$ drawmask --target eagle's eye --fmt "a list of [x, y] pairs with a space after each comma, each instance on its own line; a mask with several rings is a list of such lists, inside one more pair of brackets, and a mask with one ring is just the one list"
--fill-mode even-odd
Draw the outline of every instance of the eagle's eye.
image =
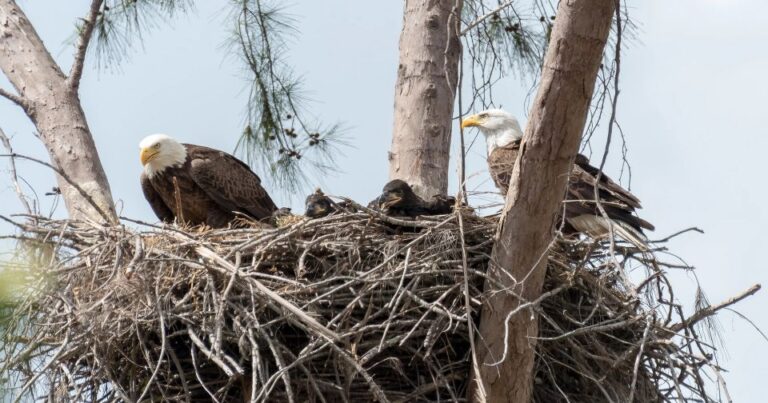
[[480, 115], [479, 113], [479, 118], [482, 119], [484, 119], [488, 117], [488, 114], [486, 113], [481, 113]]
[[159, 149], [161, 145], [160, 143], [157, 143], [153, 146], [155, 149]]

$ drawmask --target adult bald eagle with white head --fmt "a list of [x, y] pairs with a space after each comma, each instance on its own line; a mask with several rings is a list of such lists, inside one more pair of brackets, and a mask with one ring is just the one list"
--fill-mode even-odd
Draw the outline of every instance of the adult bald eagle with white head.
[[[653, 225], [635, 215], [635, 209], [641, 208], [640, 201], [631, 193], [614, 182], [605, 174], [599, 175], [599, 169], [589, 164], [587, 157], [577, 154], [569, 179], [567, 192], [565, 197], [564, 220], [562, 231], [567, 234], [583, 233], [595, 238], [602, 237], [610, 233], [610, 226], [618, 236], [640, 248], [645, 249], [646, 239], [642, 229], [653, 230]], [[519, 153], [523, 133], [517, 120], [507, 112], [497, 109], [490, 109], [463, 119], [461, 124], [462, 128], [477, 127], [485, 137], [488, 154], [489, 172], [497, 187], [504, 196], [507, 192], [513, 168]], [[596, 191], [601, 205], [613, 225], [609, 224], [601, 212], [595, 200]]]
[[269, 218], [278, 209], [261, 184], [260, 178], [243, 162], [228, 153], [199, 145], [183, 144], [164, 134], [155, 134], [145, 137], [140, 143], [140, 159], [144, 169], [141, 175], [141, 185], [145, 197], [160, 220], [169, 223], [175, 220], [190, 225], [204, 224], [214, 228], [227, 227], [238, 214], [258, 220]]

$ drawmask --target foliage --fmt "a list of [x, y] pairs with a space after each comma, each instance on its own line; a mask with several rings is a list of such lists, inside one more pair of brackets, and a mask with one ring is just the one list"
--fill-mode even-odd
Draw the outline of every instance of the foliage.
[[[168, 24], [171, 18], [178, 14], [183, 14], [193, 10], [194, 0], [107, 0], [102, 3], [95, 25], [95, 34], [92, 38], [95, 42], [95, 54], [100, 67], [116, 67], [129, 54], [133, 47], [142, 42], [146, 32], [159, 27], [164, 24]], [[78, 31], [82, 30], [82, 22], [78, 27]]]
[[[311, 173], [318, 177], [337, 170], [335, 159], [346, 144], [339, 124], [325, 125], [308, 116], [304, 108], [305, 100], [302, 94], [302, 83], [285, 60], [285, 52], [288, 47], [288, 38], [296, 32], [292, 25], [294, 21], [273, 2], [257, 0], [229, 0], [232, 10], [228, 18], [234, 27], [228, 50], [243, 62], [246, 79], [251, 86], [246, 107], [246, 124], [239, 138], [236, 149], [250, 163], [270, 173], [263, 178], [272, 182], [288, 193], [302, 189], [308, 184]], [[143, 41], [146, 32], [169, 23], [173, 16], [193, 11], [195, 0], [108, 0], [102, 3], [95, 27], [95, 53], [100, 67], [114, 67], [119, 65], [135, 46]]]
[[[536, 0], [526, 2], [520, 1], [466, 0], [461, 14], [466, 24], [462, 31], [466, 54], [465, 61], [469, 68], [465, 70], [470, 77], [471, 99], [468, 109], [486, 109], [494, 104], [493, 91], [494, 85], [500, 80], [511, 75], [517, 77], [533, 79], [538, 76], [554, 18], [555, 8], [547, 2]], [[476, 101], [481, 105], [475, 106]]]
[[314, 122], [307, 115], [303, 107], [302, 85], [285, 59], [284, 51], [288, 48], [288, 38], [296, 32], [293, 26], [293, 20], [272, 2], [257, 0], [234, 0], [233, 20], [237, 22], [231, 46], [244, 64], [247, 78], [251, 83], [247, 111], [247, 122], [237, 147], [251, 163], [256, 162], [269, 169], [270, 177], [283, 188], [286, 193], [297, 190], [308, 184], [307, 165], [318, 176], [335, 170], [334, 157], [340, 152], [339, 146], [345, 144], [339, 125], [324, 126]]

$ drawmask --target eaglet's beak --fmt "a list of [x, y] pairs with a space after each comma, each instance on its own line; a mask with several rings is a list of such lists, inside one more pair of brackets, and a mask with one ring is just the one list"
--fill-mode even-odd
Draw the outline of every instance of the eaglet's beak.
[[471, 115], [463, 120], [461, 123], [461, 128], [463, 129], [469, 127], [475, 127], [480, 125], [481, 123], [480, 119], [479, 119], [478, 115]]
[[312, 218], [318, 218], [323, 216], [329, 213], [329, 209], [327, 207], [317, 204], [312, 204], [306, 209], [305, 216]]
[[387, 193], [383, 195], [383, 200], [380, 204], [380, 208], [385, 210], [401, 202], [403, 198], [402, 197], [392, 193]]
[[140, 154], [140, 160], [143, 166], [144, 165], [145, 165], [158, 154], [158, 151], [157, 151], [152, 148], [142, 148]]

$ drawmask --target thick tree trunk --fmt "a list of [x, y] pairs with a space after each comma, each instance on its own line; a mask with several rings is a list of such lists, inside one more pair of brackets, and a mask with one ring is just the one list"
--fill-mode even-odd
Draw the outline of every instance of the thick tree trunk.
[[[544, 62], [540, 86], [530, 114], [516, 168], [512, 177], [488, 275], [505, 286], [507, 291], [498, 290], [489, 281], [486, 285], [489, 296], [483, 307], [478, 342], [481, 381], [489, 402], [531, 402], [533, 384], [534, 350], [538, 333], [538, 316], [533, 308], [520, 306], [540, 297], [545, 276], [548, 247], [554, 236], [553, 229], [556, 213], [561, 207], [569, 172], [578, 149], [603, 52], [612, 21], [615, 0], [572, 0], [560, 2], [550, 42]], [[505, 322], [509, 333], [505, 345]], [[473, 383], [474, 393], [478, 391], [477, 384]], [[517, 312], [509, 318], [510, 313], [519, 308]]]
[[[70, 217], [74, 219], [88, 218], [100, 222], [117, 220], [109, 185], [100, 160], [77, 94], [77, 82], [71, 82], [60, 69], [47, 50], [26, 16], [13, 0], [0, 0], [0, 67], [18, 92], [21, 105], [36, 127], [46, 147], [53, 165], [63, 173], [56, 178]], [[79, 82], [79, 73], [74, 77]]]
[[417, 194], [426, 198], [447, 192], [452, 116], [458, 76], [458, 62], [461, 55], [460, 43], [458, 38], [461, 1], [441, 0], [406, 0], [404, 13], [403, 28], [400, 39], [398, 75], [395, 90], [393, 139], [389, 155], [390, 168], [389, 173], [390, 179], [402, 179], [412, 185]]

